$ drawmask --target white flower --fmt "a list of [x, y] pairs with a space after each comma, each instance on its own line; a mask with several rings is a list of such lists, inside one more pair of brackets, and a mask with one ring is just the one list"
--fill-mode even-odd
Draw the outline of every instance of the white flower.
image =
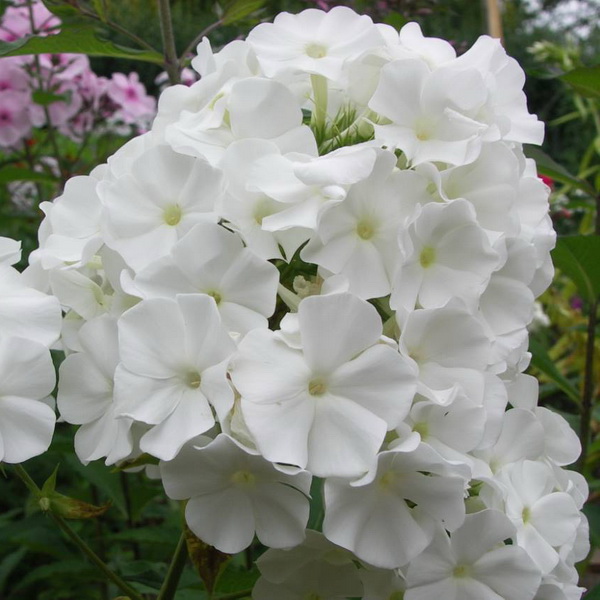
[[253, 330], [241, 341], [230, 370], [232, 381], [242, 397], [241, 406], [245, 421], [261, 452], [268, 460], [294, 464], [321, 476], [360, 476], [369, 469], [388, 429], [397, 425], [407, 414], [415, 389], [414, 376], [404, 359], [391, 347], [379, 342], [382, 330], [380, 318], [372, 306], [348, 293], [308, 297], [301, 302], [298, 314], [301, 348], [288, 345], [284, 336], [265, 330]]
[[469, 470], [446, 463], [432, 448], [421, 445], [412, 452], [392, 451], [379, 453], [377, 467], [361, 480], [350, 483], [334, 478], [328, 479], [325, 484], [325, 516], [323, 531], [327, 538], [339, 545], [353, 551], [357, 557], [377, 567], [394, 568], [405, 565], [419, 555], [431, 542], [434, 530], [433, 524], [437, 522], [452, 531], [462, 524], [465, 513], [464, 499], [465, 481], [469, 476]]
[[172, 248], [169, 255], [150, 264], [136, 275], [131, 292], [140, 294], [143, 298], [162, 297], [175, 298], [176, 294], [203, 293], [213, 297], [225, 326], [232, 332], [245, 333], [254, 328], [267, 326], [267, 318], [271, 316], [275, 308], [278, 279], [278, 271], [273, 265], [255, 255], [252, 251], [244, 247], [239, 236], [216, 224], [210, 223], [199, 223]]
[[497, 600], [501, 599], [520, 600], [532, 600], [540, 584], [540, 572], [524, 550], [516, 546], [506, 546], [503, 542], [514, 535], [514, 528], [506, 516], [496, 510], [486, 510], [466, 516], [464, 525], [449, 537], [445, 532], [439, 531], [430, 547], [408, 566], [406, 600]]
[[136, 270], [143, 268], [154, 260], [167, 255], [176, 242], [198, 222], [217, 221], [216, 207], [223, 193], [223, 175], [204, 161], [177, 154], [166, 146], [155, 146], [144, 152], [134, 160], [127, 172], [112, 180], [102, 181], [97, 188], [105, 209], [103, 233], [106, 244], [121, 254], [129, 266]]
[[556, 548], [573, 541], [581, 519], [579, 512], [571, 496], [567, 493], [554, 491], [556, 484], [552, 471], [549, 466], [543, 463], [529, 460], [523, 460], [505, 467], [498, 476], [498, 480], [505, 486], [505, 507], [506, 513], [516, 527], [516, 542], [525, 549], [545, 575], [555, 567], [559, 560]]
[[317, 228], [317, 235], [313, 237], [301, 252], [302, 259], [319, 265], [331, 273], [342, 274], [348, 277], [351, 292], [364, 299], [384, 296], [390, 293], [390, 281], [397, 261], [398, 251], [397, 236], [402, 217], [401, 206], [397, 201], [398, 191], [398, 181], [390, 176], [397, 160], [391, 152], [380, 152], [370, 177], [351, 187], [345, 199], [338, 203], [331, 203], [323, 209]]
[[307, 9], [296, 15], [281, 13], [275, 18], [273, 23], [263, 23], [254, 28], [248, 36], [248, 41], [254, 50], [261, 67], [267, 76], [275, 77], [284, 72], [300, 72], [323, 76], [336, 82], [342, 78], [344, 65], [347, 61], [357, 58], [362, 52], [383, 45], [383, 39], [378, 29], [369, 17], [358, 15], [348, 7], [334, 7], [327, 13], [314, 9]]
[[362, 597], [363, 588], [359, 576], [359, 571], [353, 562], [353, 556], [348, 552], [331, 543], [320, 533], [308, 529], [304, 543], [291, 549], [269, 549], [258, 559], [257, 564], [262, 576], [255, 585], [252, 594], [253, 600], [302, 600], [320, 598], [328, 600], [340, 600], [350, 597]]
[[2, 336], [0, 340], [0, 461], [11, 463], [19, 463], [41, 454], [48, 449], [53, 435], [55, 420], [54, 410], [46, 402], [54, 387], [55, 381], [54, 367], [47, 347], [30, 339]]
[[[309, 510], [308, 495], [310, 489], [311, 475], [305, 471], [287, 474], [279, 470], [259, 455], [249, 454], [243, 450], [226, 435], [222, 434], [203, 447], [187, 445], [174, 460], [160, 463], [161, 477], [167, 494], [174, 499], [190, 499], [186, 505], [186, 520], [190, 528], [200, 539], [226, 553], [237, 553], [250, 545], [255, 534], [262, 543], [273, 548], [291, 547], [300, 544], [304, 539]], [[190, 473], [199, 474], [194, 478], [190, 478]]]
[[29, 286], [19, 272], [12, 267], [0, 264], [0, 331], [2, 336], [15, 336], [34, 340], [46, 346], [53, 344], [59, 336], [61, 323], [61, 316], [60, 305], [57, 299], [51, 295], [47, 295]]
[[125, 313], [119, 321], [119, 348], [121, 360], [115, 374], [115, 411], [122, 416], [152, 425], [140, 440], [140, 449], [164, 460], [171, 460], [186, 442], [210, 429], [215, 421], [209, 402], [224, 403], [231, 407], [233, 403], [233, 395], [225, 377], [225, 361], [235, 348], [222, 324], [214, 299], [204, 294], [184, 294], [173, 299], [157, 298], [145, 300]]
[[84, 464], [105, 456], [107, 465], [113, 464], [127, 457], [133, 451], [133, 440], [130, 432], [132, 420], [117, 417], [113, 400], [114, 374], [119, 358], [116, 320], [106, 316], [102, 316], [83, 325], [79, 332], [79, 338], [83, 351], [70, 354], [60, 366], [57, 402], [61, 416], [68, 422], [81, 426], [75, 435], [75, 450], [78, 457]]
[[455, 298], [461, 299], [468, 307], [475, 307], [489, 280], [492, 273], [499, 265], [499, 256], [491, 247], [484, 231], [477, 222], [473, 209], [466, 201], [456, 200], [447, 204], [430, 203], [425, 205], [410, 226], [400, 234], [400, 264], [394, 279], [391, 301], [391, 307], [412, 311], [415, 307], [430, 308], [442, 307]]

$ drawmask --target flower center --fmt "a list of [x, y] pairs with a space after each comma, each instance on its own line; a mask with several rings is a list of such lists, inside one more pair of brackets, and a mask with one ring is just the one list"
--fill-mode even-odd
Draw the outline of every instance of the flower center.
[[371, 239], [375, 233], [375, 227], [373, 222], [369, 219], [364, 218], [357, 223], [356, 230], [357, 235], [362, 239], [365, 240]]
[[378, 480], [378, 484], [380, 488], [384, 490], [388, 490], [395, 484], [397, 480], [397, 474], [393, 471], [386, 471]]
[[218, 291], [214, 290], [210, 290], [210, 291], [205, 292], [206, 294], [214, 299], [216, 304], [218, 305], [220, 304], [222, 300], [222, 296]]
[[522, 519], [524, 524], [528, 523], [530, 521], [531, 517], [531, 509], [528, 507], [524, 507], [522, 513]]
[[324, 395], [327, 391], [327, 386], [326, 381], [322, 378], [315, 378], [309, 382], [308, 387], [309, 394], [313, 396], [320, 396]]
[[456, 578], [464, 578], [469, 577], [470, 573], [470, 569], [468, 565], [459, 565], [454, 568], [453, 572], [453, 576]]
[[306, 45], [305, 50], [307, 55], [312, 58], [319, 59], [325, 57], [327, 54], [327, 48], [320, 44], [314, 43]]
[[248, 471], [244, 470], [240, 470], [235, 472], [231, 476], [231, 481], [235, 484], [239, 486], [247, 487], [251, 487], [255, 485], [256, 481], [256, 476], [252, 473]]
[[429, 268], [435, 261], [436, 257], [436, 249], [430, 246], [425, 246], [422, 250], [419, 259], [421, 266], [425, 269]]
[[185, 379], [186, 383], [190, 388], [195, 389], [199, 388], [201, 381], [201, 375], [197, 372], [192, 371], [186, 374]]
[[182, 212], [180, 207], [176, 204], [171, 204], [166, 207], [163, 212], [163, 219], [166, 224], [170, 226], [176, 226], [180, 221], [182, 216]]

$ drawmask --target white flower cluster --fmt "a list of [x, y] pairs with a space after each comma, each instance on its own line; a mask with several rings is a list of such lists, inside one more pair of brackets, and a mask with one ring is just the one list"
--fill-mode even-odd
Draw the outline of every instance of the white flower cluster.
[[[109, 465], [147, 453], [159, 459], [163, 484], [170, 498], [186, 500], [188, 526], [204, 541], [229, 554], [247, 548], [256, 536], [269, 549], [259, 562], [262, 575], [254, 591], [255, 600], [320, 600], [361, 597], [367, 600], [573, 600], [581, 596], [574, 564], [587, 554], [587, 523], [580, 511], [588, 490], [581, 475], [562, 468], [578, 458], [579, 441], [561, 417], [537, 405], [537, 382], [523, 373], [529, 361], [527, 325], [532, 319], [534, 300], [551, 282], [554, 235], [548, 214], [548, 188], [537, 178], [535, 164], [523, 156], [522, 143], [541, 143], [544, 127], [526, 108], [523, 71], [496, 40], [483, 36], [460, 58], [444, 40], [424, 37], [414, 22], [398, 32], [342, 7], [281, 15], [214, 54], [205, 38], [192, 65], [202, 78], [189, 87], [175, 86], [163, 92], [152, 131], [130, 142], [89, 176], [72, 178], [61, 197], [43, 206], [46, 216], [28, 274], [65, 308], [61, 341], [67, 356], [60, 369], [58, 406], [63, 419], [78, 426], [75, 451], [83, 462], [104, 458]], [[322, 487], [324, 511], [321, 532], [307, 530], [311, 489]]]

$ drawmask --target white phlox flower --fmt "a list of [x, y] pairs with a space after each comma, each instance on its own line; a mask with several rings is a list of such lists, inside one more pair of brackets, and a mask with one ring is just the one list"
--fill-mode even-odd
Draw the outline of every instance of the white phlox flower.
[[[298, 545], [304, 540], [309, 511], [308, 493], [310, 489], [311, 477], [307, 471], [299, 471], [294, 474], [286, 474], [277, 469], [260, 455], [247, 453], [226, 435], [221, 434], [203, 447], [188, 445], [172, 461], [160, 463], [161, 477], [167, 494], [174, 499], [189, 499], [186, 505], [186, 520], [190, 528], [199, 538], [226, 553], [236, 553], [249, 546], [255, 534], [262, 543], [272, 548], [284, 548]], [[190, 472], [202, 473], [202, 477], [190, 479]]]
[[[44, 203], [38, 244], [23, 275], [10, 265], [21, 259], [19, 243], [0, 237], [0, 460], [18, 463], [46, 450], [56, 421], [48, 396], [55, 381], [48, 347], [66, 354], [59, 371], [58, 406], [63, 420], [76, 426], [75, 452], [84, 464], [101, 458], [110, 466], [147, 454], [161, 461], [160, 473], [168, 496], [187, 502], [187, 525], [207, 544], [229, 553], [266, 546], [252, 600], [580, 600], [576, 562], [588, 555], [590, 525], [581, 511], [589, 492], [584, 476], [564, 468], [576, 461], [582, 447], [565, 419], [539, 404], [539, 385], [525, 371], [533, 358], [528, 349], [534, 302], [553, 279], [551, 252], [557, 240], [549, 213], [549, 192], [522, 144], [540, 144], [544, 126], [528, 110], [523, 92], [524, 72], [496, 40], [484, 35], [460, 57], [446, 40], [426, 37], [415, 22], [398, 31], [342, 6], [282, 14], [216, 51], [204, 37], [191, 61], [200, 79], [190, 86], [172, 85], [160, 97], [157, 117], [147, 132], [127, 142], [89, 175], [73, 177], [56, 200]], [[154, 464], [147, 476], [160, 477]]]
[[252, 595], [253, 600], [304, 600], [308, 599], [341, 600], [350, 597], [363, 597], [363, 588], [357, 567], [353, 562], [353, 557], [351, 553], [331, 543], [320, 533], [310, 530], [306, 530], [306, 539], [301, 545], [288, 549], [269, 549], [258, 559], [257, 564], [262, 576], [255, 585]]
[[369, 17], [358, 15], [348, 7], [334, 7], [327, 13], [314, 9], [308, 9], [297, 15], [283, 13], [277, 16], [273, 23], [263, 23], [254, 28], [248, 37], [248, 41], [256, 54], [259, 64], [268, 77], [275, 77], [283, 72], [290, 71], [322, 76], [338, 82], [343, 76], [345, 63], [356, 58], [365, 51], [382, 45], [383, 39], [378, 29]]
[[300, 105], [295, 95], [282, 83], [262, 77], [250, 77], [228, 81], [228, 89], [219, 91], [208, 106], [198, 112], [184, 111], [177, 121], [168, 126], [165, 135], [167, 142], [178, 152], [202, 158], [214, 165], [219, 164], [227, 147], [235, 141], [246, 139], [265, 139], [271, 141], [284, 151], [306, 137], [312, 135], [308, 127], [302, 124], [303, 117]]
[[53, 435], [56, 417], [53, 409], [47, 401], [55, 385], [55, 373], [50, 353], [47, 347], [38, 341], [30, 339], [3, 335], [0, 339], [0, 462], [19, 463], [43, 453], [48, 449]]
[[60, 414], [67, 422], [81, 426], [75, 435], [75, 450], [78, 457], [84, 464], [104, 457], [107, 465], [113, 464], [128, 457], [134, 449], [131, 431], [132, 420], [127, 418], [118, 418], [115, 412], [114, 393], [114, 373], [119, 361], [119, 355], [116, 320], [105, 315], [88, 322], [80, 328], [79, 335], [82, 352], [71, 353], [60, 365], [57, 403]]
[[379, 343], [382, 327], [379, 317], [372, 306], [348, 293], [306, 297], [300, 304], [298, 319], [302, 348], [289, 346], [283, 337], [268, 330], [252, 330], [240, 343], [230, 368], [231, 380], [241, 395], [241, 406], [245, 421], [261, 452], [268, 460], [293, 464], [308, 469], [318, 476], [359, 476], [368, 471], [387, 431], [395, 426], [407, 415], [415, 390], [414, 374], [404, 358], [389, 345]]
[[169, 255], [152, 263], [138, 273], [133, 280], [131, 294], [136, 293], [145, 298], [165, 297], [174, 299], [177, 294], [203, 293], [213, 297], [224, 325], [229, 331], [243, 334], [252, 329], [267, 326], [267, 319], [274, 312], [279, 275], [275, 267], [243, 246], [241, 238], [236, 234], [214, 223], [199, 223], [172, 247]]
[[125, 313], [118, 322], [120, 361], [115, 373], [115, 411], [124, 417], [152, 425], [140, 440], [140, 449], [163, 460], [171, 460], [186, 442], [210, 429], [216, 423], [209, 402], [233, 405], [233, 394], [227, 382], [224, 363], [235, 349], [235, 345], [224, 328], [214, 299], [206, 294], [181, 294], [174, 298], [154, 298], [143, 301]]
[[439, 529], [434, 541], [408, 568], [406, 600], [487, 600], [532, 600], [538, 588], [541, 579], [540, 572], [524, 550], [516, 546], [503, 544], [505, 540], [516, 535], [514, 527], [508, 518], [498, 510], [485, 510], [474, 514], [467, 515], [463, 526], [449, 535]]
[[470, 476], [469, 470], [462, 465], [451, 465], [429, 447], [421, 445], [409, 452], [390, 451], [379, 453], [377, 467], [360, 480], [351, 483], [335, 478], [327, 479], [325, 486], [325, 519], [323, 525], [324, 535], [333, 542], [352, 551], [360, 559], [375, 566], [388, 569], [404, 566], [419, 555], [431, 543], [437, 522], [452, 531], [461, 525], [465, 515], [464, 494], [466, 481]]
[[203, 221], [215, 222], [219, 219], [215, 211], [223, 192], [223, 180], [221, 172], [213, 168], [205, 161], [178, 154], [166, 146], [157, 146], [149, 149], [134, 160], [128, 172], [113, 180], [102, 181], [97, 188], [104, 207], [103, 222], [103, 234], [106, 244], [123, 256], [128, 265], [137, 270], [168, 254], [177, 241], [197, 223]]
[[401, 206], [397, 200], [398, 192], [398, 181], [390, 176], [397, 160], [391, 152], [381, 152], [370, 176], [363, 181], [352, 186], [343, 201], [325, 207], [318, 222], [317, 233], [301, 251], [301, 256], [305, 261], [315, 263], [332, 273], [345, 275], [349, 280], [351, 292], [364, 299], [384, 296], [390, 293], [390, 282], [398, 256], [397, 236], [402, 217]]
[[467, 395], [475, 405], [480, 404], [485, 386], [485, 377], [483, 372], [488, 364], [490, 349], [490, 342], [478, 320], [460, 305], [429, 309], [424, 309], [411, 312], [403, 325], [399, 343], [400, 352], [411, 360], [411, 364], [418, 375], [419, 382], [417, 390], [423, 396], [441, 405], [449, 405], [459, 393]]
[[399, 267], [394, 277], [391, 302], [392, 307], [412, 311], [415, 307], [430, 308], [442, 307], [456, 297], [470, 307], [474, 307], [488, 284], [491, 274], [499, 265], [499, 254], [492, 249], [484, 232], [477, 222], [473, 208], [464, 199], [445, 204], [435, 203], [426, 204], [410, 226], [400, 233]]
[[555, 480], [551, 467], [539, 461], [524, 460], [505, 466], [497, 478], [504, 488], [506, 513], [516, 527], [516, 542], [525, 549], [544, 574], [549, 573], [557, 564], [559, 560], [558, 548], [566, 544], [572, 546], [577, 528], [581, 520], [580, 514], [572, 497], [565, 492], [555, 491]]

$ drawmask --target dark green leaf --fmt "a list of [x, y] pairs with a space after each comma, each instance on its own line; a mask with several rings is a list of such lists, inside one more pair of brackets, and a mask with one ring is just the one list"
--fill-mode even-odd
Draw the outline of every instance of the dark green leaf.
[[600, 585], [597, 585], [584, 596], [584, 600], [600, 600]]
[[225, 26], [241, 20], [261, 8], [266, 0], [236, 0], [227, 6], [221, 20]]
[[558, 182], [570, 185], [587, 193], [593, 196], [595, 195], [595, 191], [590, 184], [573, 175], [566, 169], [555, 161], [538, 147], [531, 145], [524, 145], [524, 151], [527, 157], [535, 160], [539, 173], [547, 176]]
[[159, 64], [163, 64], [163, 56], [157, 52], [153, 52], [126, 47], [114, 43], [100, 38], [93, 26], [79, 24], [61, 28], [60, 32], [54, 35], [44, 36], [30, 36], [8, 43], [0, 42], [0, 56], [14, 56], [49, 53], [55, 54], [62, 53], [75, 53], [86, 54], [90, 56], [107, 56], [134, 59]]
[[66, 457], [68, 464], [75, 472], [79, 472], [82, 477], [96, 486], [100, 492], [106, 495], [121, 512], [125, 516], [127, 516], [127, 507], [120, 480], [119, 475], [112, 473], [110, 469], [103, 464], [98, 462], [91, 463], [86, 466], [82, 465], [74, 455]]
[[27, 548], [20, 548], [8, 555], [0, 563], [0, 597], [5, 589], [6, 582], [8, 578], [17, 565], [21, 562], [27, 552]]
[[64, 94], [55, 94], [47, 91], [39, 90], [35, 90], [32, 94], [32, 98], [33, 102], [37, 104], [42, 106], [46, 106], [56, 102], [63, 101], [67, 101], [68, 97]]
[[559, 237], [556, 247], [552, 252], [552, 257], [555, 265], [568, 277], [573, 281], [582, 297], [592, 303], [600, 298], [600, 235], [576, 235]]
[[531, 365], [533, 366], [550, 378], [564, 393], [576, 403], [580, 404], [580, 396], [576, 388], [572, 385], [570, 381], [561, 374], [552, 360], [549, 356], [544, 346], [532, 337], [529, 343], [529, 350], [532, 354]]
[[592, 67], [581, 67], [573, 70], [559, 77], [578, 93], [584, 96], [600, 99], [600, 64]]
[[92, 0], [93, 7], [100, 18], [105, 23], [107, 19], [107, 13], [106, 0]]
[[24, 577], [19, 582], [11, 591], [14, 595], [16, 591], [25, 589], [31, 584], [37, 581], [41, 581], [58, 576], [65, 576], [66, 581], [75, 577], [79, 581], [92, 579], [101, 581], [102, 577], [95, 568], [88, 563], [73, 557], [71, 560], [62, 562], [54, 562], [50, 564], [43, 565], [33, 569]]
[[76, 16], [80, 14], [80, 12], [72, 3], [67, 0], [42, 0], [43, 4], [45, 5], [48, 10], [57, 16], [62, 18]]
[[10, 166], [0, 169], [0, 184], [4, 184], [16, 181], [50, 182], [56, 181], [56, 178], [46, 173], [34, 171], [24, 168]]

